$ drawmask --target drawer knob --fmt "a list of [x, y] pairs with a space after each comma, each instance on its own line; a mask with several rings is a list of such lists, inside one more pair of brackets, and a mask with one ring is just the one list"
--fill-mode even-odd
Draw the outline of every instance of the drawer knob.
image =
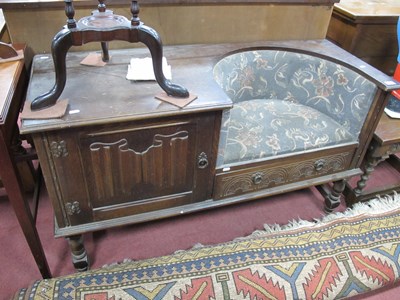
[[316, 171], [319, 171], [325, 166], [326, 162], [324, 159], [319, 159], [321, 160], [317, 160], [314, 164], [314, 167]]
[[205, 169], [208, 165], [209, 164], [207, 155], [205, 154], [207, 153], [202, 152], [198, 157], [197, 165], [199, 169]]
[[259, 172], [256, 173], [252, 175], [252, 180], [255, 185], [257, 185], [261, 183], [263, 179], [263, 173]]

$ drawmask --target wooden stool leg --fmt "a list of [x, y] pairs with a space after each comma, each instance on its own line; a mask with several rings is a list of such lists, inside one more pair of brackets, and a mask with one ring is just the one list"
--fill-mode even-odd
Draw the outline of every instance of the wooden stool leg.
[[101, 42], [102, 54], [102, 59], [104, 62], [108, 62], [110, 58], [109, 55], [108, 42]]
[[74, 266], [76, 270], [80, 272], [85, 271], [89, 269], [89, 262], [86, 250], [84, 246], [83, 236], [81, 235], [73, 235], [75, 236], [71, 236], [67, 237], [68, 242], [71, 250], [72, 260]]
[[52, 89], [48, 92], [35, 98], [31, 103], [31, 110], [37, 110], [45, 108], [54, 105], [61, 94], [65, 86], [66, 82], [66, 56], [69, 49], [73, 44], [71, 31], [63, 28], [54, 38], [52, 44], [52, 53], [55, 71], [56, 79], [55, 83]]
[[174, 97], [185, 98], [189, 97], [189, 93], [187, 89], [179, 85], [173, 83], [166, 79], [163, 73], [162, 66], [163, 51], [162, 46], [161, 40], [156, 32], [152, 29], [146, 26], [139, 26], [138, 29], [138, 37], [139, 41], [145, 44], [149, 49], [152, 57], [154, 74], [157, 82], [162, 89], [169, 95]]

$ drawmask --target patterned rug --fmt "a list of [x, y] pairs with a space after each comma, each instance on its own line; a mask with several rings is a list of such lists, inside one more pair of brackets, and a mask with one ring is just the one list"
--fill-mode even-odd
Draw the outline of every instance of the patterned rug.
[[250, 236], [227, 243], [213, 246], [200, 246], [191, 250], [179, 252], [172, 255], [145, 260], [124, 263], [100, 269], [53, 279], [37, 281], [31, 286], [15, 295], [15, 299], [80, 299], [84, 300], [155, 299], [181, 300], [186, 299], [279, 299], [341, 299], [390, 285], [399, 280], [400, 230], [400, 196], [373, 200], [364, 204], [359, 204], [343, 213], [332, 214], [321, 220], [313, 222], [297, 221], [285, 226], [266, 226], [265, 231], [258, 231]]

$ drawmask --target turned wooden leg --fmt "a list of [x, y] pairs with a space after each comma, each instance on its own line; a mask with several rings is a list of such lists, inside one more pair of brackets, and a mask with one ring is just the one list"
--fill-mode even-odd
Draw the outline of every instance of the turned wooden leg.
[[360, 180], [357, 182], [357, 186], [355, 187], [354, 192], [355, 196], [357, 197], [361, 195], [366, 185], [367, 180], [368, 180], [370, 175], [374, 170], [377, 165], [382, 161], [386, 159], [382, 157], [368, 157], [365, 164], [364, 168], [364, 172], [361, 176]]
[[71, 250], [72, 260], [74, 266], [76, 270], [80, 272], [88, 270], [89, 266], [89, 262], [86, 250], [84, 246], [83, 236], [81, 235], [77, 235], [73, 236], [67, 237], [68, 242]]
[[334, 209], [340, 205], [340, 197], [342, 193], [344, 190], [346, 181], [344, 180], [345, 179], [334, 182], [332, 189], [327, 195], [325, 198], [325, 205], [324, 209], [326, 213], [331, 213]]

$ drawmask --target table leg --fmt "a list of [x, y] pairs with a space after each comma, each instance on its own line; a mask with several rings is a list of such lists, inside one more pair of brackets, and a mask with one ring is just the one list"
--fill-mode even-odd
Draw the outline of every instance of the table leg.
[[364, 159], [364, 164], [362, 168], [363, 169], [363, 173], [354, 188], [348, 185], [345, 192], [346, 200], [346, 205], [350, 206], [360, 201], [364, 201], [373, 197], [375, 193], [365, 193], [364, 189], [371, 174], [379, 163], [387, 159], [391, 153], [392, 146], [381, 147], [379, 144], [374, 141], [372, 141], [368, 151]]
[[17, 174], [16, 164], [11, 158], [12, 153], [8, 152], [10, 151], [5, 142], [3, 135], [0, 132], [0, 161], [1, 169], [0, 169], [2, 181], [7, 193], [9, 201], [10, 201], [29, 246], [32, 254], [43, 278], [51, 278], [51, 274], [40, 239], [34, 221], [29, 205], [23, 195], [21, 189], [21, 183]]
[[364, 173], [361, 176], [360, 180], [358, 181], [356, 186], [354, 190], [355, 197], [358, 198], [362, 193], [365, 187], [370, 175], [374, 170], [377, 165], [381, 162], [385, 160], [385, 158], [381, 157], [373, 157], [371, 156], [367, 158], [364, 169]]
[[71, 250], [72, 260], [74, 266], [76, 270], [80, 272], [85, 271], [89, 269], [89, 261], [86, 250], [84, 246], [84, 242], [83, 237], [82, 235], [76, 235], [72, 236], [66, 237], [69, 244]]
[[329, 192], [325, 198], [325, 206], [324, 208], [325, 212], [330, 213], [337, 207], [340, 205], [340, 196], [344, 190], [346, 185], [346, 180], [342, 179], [344, 180], [335, 181], [333, 184], [332, 190]]

